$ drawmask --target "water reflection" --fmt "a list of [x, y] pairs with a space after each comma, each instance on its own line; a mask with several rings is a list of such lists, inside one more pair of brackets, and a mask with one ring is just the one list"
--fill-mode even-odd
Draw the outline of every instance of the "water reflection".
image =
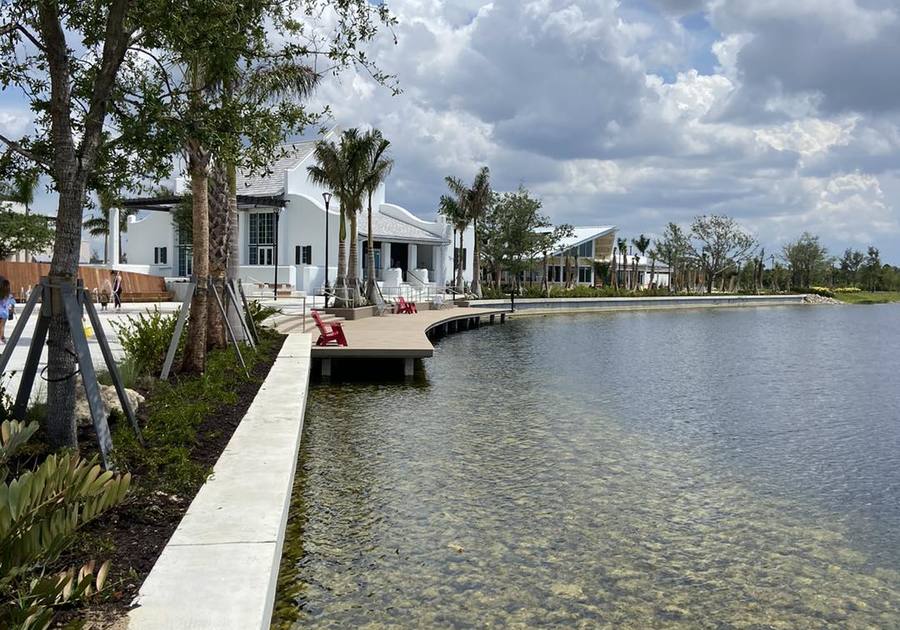
[[462, 627], [492, 625], [592, 627], [900, 627], [900, 559], [897, 555], [900, 417], [897, 390], [900, 309], [847, 307], [602, 315], [521, 320], [444, 339], [426, 366], [430, 387], [353, 384], [312, 389], [274, 626], [326, 626]]

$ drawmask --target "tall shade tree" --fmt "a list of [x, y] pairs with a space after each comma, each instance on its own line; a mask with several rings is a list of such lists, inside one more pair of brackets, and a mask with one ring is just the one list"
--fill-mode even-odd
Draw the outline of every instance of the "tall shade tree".
[[8, 209], [0, 209], [0, 260], [4, 260], [17, 253], [23, 251], [41, 252], [51, 245], [54, 239], [54, 231], [47, 216], [39, 214], [32, 214], [28, 215]]
[[805, 231], [797, 240], [784, 245], [782, 252], [783, 258], [787, 263], [791, 272], [791, 282], [793, 286], [801, 288], [809, 288], [817, 278], [823, 277], [830, 268], [827, 249], [820, 242], [819, 237]]
[[[113, 0], [106, 2], [83, 2], [75, 0], [10, 2], [0, 5], [0, 81], [5, 89], [19, 88], [35, 114], [33, 133], [20, 138], [0, 137], [8, 151], [3, 166], [8, 171], [38, 169], [49, 176], [58, 197], [55, 243], [49, 274], [54, 283], [67, 282], [74, 284], [77, 278], [83, 216], [87, 188], [109, 137], [105, 125], [111, 103], [117, 98], [117, 77], [130, 47], [137, 45], [146, 33], [147, 18], [156, 2], [138, 3], [128, 0]], [[48, 346], [47, 438], [53, 447], [77, 446], [73, 408], [78, 382], [70, 331], [64, 314], [58, 311], [50, 320]]]
[[684, 266], [689, 256], [691, 248], [688, 236], [682, 228], [675, 223], [669, 222], [665, 228], [661, 237], [656, 240], [656, 245], [653, 256], [665, 262], [669, 269], [669, 289], [676, 292], [681, 289], [681, 278], [683, 274]]
[[711, 293], [716, 280], [723, 277], [725, 273], [735, 270], [745, 261], [752, 257], [757, 247], [757, 241], [732, 218], [720, 215], [703, 215], [695, 218], [691, 227], [692, 247], [692, 257], [703, 273], [707, 293]]
[[[76, 282], [86, 195], [88, 188], [119, 187], [130, 181], [138, 189], [146, 179], [161, 179], [171, 174], [172, 156], [184, 148], [184, 134], [203, 136], [201, 127], [186, 123], [172, 103], [187, 104], [199, 87], [208, 88], [217, 72], [191, 73], [170, 63], [189, 47], [184, 44], [192, 35], [205, 53], [221, 45], [226, 54], [207, 56], [214, 68], [239, 56], [254, 60], [267, 55], [268, 28], [286, 32], [307, 22], [332, 23], [333, 37], [285, 37], [285, 48], [297, 56], [318, 55], [333, 67], [350, 64], [370, 66], [363, 45], [374, 37], [379, 22], [394, 23], [386, 7], [361, 0], [262, 0], [243, 2], [208, 0], [174, 3], [161, 0], [84, 2], [80, 0], [23, 1], [0, 4], [0, 81], [6, 90], [19, 89], [35, 114], [31, 131], [23, 137], [0, 136], [7, 149], [0, 160], [0, 177], [35, 168], [49, 176], [51, 186], [58, 194], [55, 246], [49, 273], [54, 282]], [[78, 446], [73, 411], [77, 382], [70, 331], [63, 313], [54, 314], [49, 328], [47, 437], [53, 447]], [[261, 108], [219, 109], [207, 128], [217, 130], [238, 128], [248, 146], [269, 146], [284, 139], [285, 127], [276, 116], [264, 116]], [[265, 128], [269, 143], [248, 140], [244, 131]], [[202, 78], [193, 87], [184, 78]], [[245, 37], [231, 38], [236, 30], [243, 30]], [[326, 9], [330, 12], [326, 19], [316, 20]], [[240, 27], [255, 19], [252, 28]], [[312, 42], [308, 47], [294, 41]]]
[[373, 222], [372, 199], [374, 193], [385, 180], [393, 167], [393, 161], [387, 154], [390, 144], [377, 129], [366, 133], [366, 138], [368, 146], [368, 168], [365, 179], [365, 189], [367, 196], [368, 207], [367, 238], [367, 262], [366, 297], [370, 303], [375, 303], [377, 299], [377, 292], [373, 230]]

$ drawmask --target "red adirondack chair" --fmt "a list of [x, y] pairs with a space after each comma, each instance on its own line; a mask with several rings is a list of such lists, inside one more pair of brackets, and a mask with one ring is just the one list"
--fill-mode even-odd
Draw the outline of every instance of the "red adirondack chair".
[[398, 296], [397, 303], [397, 314], [408, 314], [417, 313], [416, 303], [412, 302], [407, 302], [402, 296]]
[[317, 346], [325, 346], [332, 342], [336, 342], [340, 346], [347, 346], [348, 344], [340, 323], [327, 323], [323, 322], [317, 310], [311, 310], [312, 316], [320, 333], [316, 343]]

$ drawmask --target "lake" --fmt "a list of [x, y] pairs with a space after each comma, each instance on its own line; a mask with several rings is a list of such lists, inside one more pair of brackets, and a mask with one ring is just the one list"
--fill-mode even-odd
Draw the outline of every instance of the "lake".
[[507, 626], [728, 628], [813, 627], [900, 627], [900, 305], [875, 306], [809, 306], [568, 315], [516, 319], [441, 339], [412, 384], [339, 383], [312, 385], [273, 627], [440, 627]]

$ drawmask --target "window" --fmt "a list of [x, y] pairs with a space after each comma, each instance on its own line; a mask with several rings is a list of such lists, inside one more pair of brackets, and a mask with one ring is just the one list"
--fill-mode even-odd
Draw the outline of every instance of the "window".
[[582, 244], [577, 248], [577, 255], [580, 257], [593, 257], [593, 244], [592, 240]]
[[249, 265], [259, 265], [272, 264], [272, 256], [270, 252], [274, 243], [274, 213], [254, 212], [249, 215]]
[[305, 264], [307, 265], [312, 264], [312, 246], [299, 246], [295, 246], [295, 264]]
[[589, 283], [592, 281], [591, 272], [591, 267], [579, 266], [578, 273], [578, 281], [581, 283]]
[[[458, 269], [460, 248], [454, 248], [453, 266], [454, 270]], [[467, 269], [466, 248], [462, 248], [462, 269], [465, 270]]]
[[159, 247], [155, 247], [154, 250], [154, 264], [159, 264]]
[[167, 247], [154, 247], [154, 264], [167, 265]]

